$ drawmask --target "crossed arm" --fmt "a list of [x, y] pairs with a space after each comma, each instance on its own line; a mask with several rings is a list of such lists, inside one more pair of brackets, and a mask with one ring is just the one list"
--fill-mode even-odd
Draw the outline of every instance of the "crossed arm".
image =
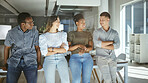
[[57, 48], [49, 47], [48, 49], [48, 53], [45, 55], [48, 56], [53, 55], [59, 53], [66, 53], [68, 51], [63, 47], [67, 44], [63, 43], [62, 43], [60, 47], [61, 48]]
[[83, 54], [83, 53], [91, 51], [93, 47], [93, 43], [94, 42], [90, 41], [87, 43], [89, 44], [87, 48], [85, 45], [83, 45], [79, 44], [71, 46], [71, 42], [68, 42], [69, 46], [69, 51], [72, 51], [78, 48], [81, 48], [83, 50], [80, 50], [79, 54]]
[[114, 43], [113, 41], [101, 41], [99, 38], [98, 40], [102, 42], [101, 44], [101, 48], [112, 50], [114, 50], [113, 42]]

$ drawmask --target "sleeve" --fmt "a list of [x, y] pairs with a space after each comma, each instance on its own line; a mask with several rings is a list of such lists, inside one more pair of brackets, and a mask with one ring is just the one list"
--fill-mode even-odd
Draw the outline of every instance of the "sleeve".
[[92, 35], [89, 31], [88, 33], [88, 41], [92, 41], [93, 40]]
[[114, 39], [114, 44], [113, 42], [114, 49], [118, 49], [120, 46], [120, 41], [119, 36], [117, 30], [114, 35], [115, 36]]
[[13, 41], [11, 37], [11, 33], [12, 32], [8, 31], [4, 44], [5, 45], [11, 47]]
[[68, 42], [72, 42], [73, 39], [72, 34], [70, 31], [68, 34], [67, 40]]
[[39, 45], [41, 52], [42, 55], [45, 56], [46, 56], [46, 55], [48, 52], [48, 46], [46, 42], [46, 37], [44, 35], [40, 35], [39, 38]]
[[67, 50], [69, 49], [69, 48], [67, 40], [67, 34], [68, 33], [64, 32], [62, 37], [63, 43], [67, 44], [63, 47]]
[[35, 29], [35, 33], [34, 42], [34, 46], [39, 46], [39, 35], [38, 30]]
[[99, 36], [99, 33], [96, 29], [93, 33], [93, 36], [94, 48], [99, 47], [101, 48], [101, 45], [102, 41], [98, 40]]

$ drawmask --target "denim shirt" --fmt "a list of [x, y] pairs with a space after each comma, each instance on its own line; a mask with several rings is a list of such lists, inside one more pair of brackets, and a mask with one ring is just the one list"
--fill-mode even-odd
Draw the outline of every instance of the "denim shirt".
[[7, 46], [11, 47], [11, 55], [9, 59], [7, 61], [8, 64], [14, 67], [18, 67], [17, 66], [19, 63], [22, 56], [23, 56], [25, 64], [28, 66], [37, 64], [37, 54], [35, 48], [35, 46], [39, 46], [39, 35], [37, 30], [33, 27], [33, 29], [29, 30], [28, 30], [25, 32], [22, 31], [20, 27], [21, 26], [16, 26], [16, 27], [8, 31], [5, 42], [3, 43]]
[[112, 29], [113, 28], [108, 28], [110, 29], [106, 32], [102, 27], [98, 29], [96, 29], [93, 33], [93, 38], [94, 46], [96, 49], [96, 54], [97, 56], [101, 56], [110, 58], [115, 59], [116, 58], [114, 50], [105, 49], [101, 48], [101, 45], [102, 41], [113, 41], [114, 43], [113, 42], [114, 49], [118, 49], [120, 47], [120, 43], [119, 36], [117, 31]]

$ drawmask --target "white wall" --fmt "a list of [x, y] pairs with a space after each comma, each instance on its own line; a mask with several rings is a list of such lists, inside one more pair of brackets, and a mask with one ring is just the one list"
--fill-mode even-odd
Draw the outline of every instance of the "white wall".
[[123, 34], [122, 36], [122, 32], [121, 28], [123, 27], [120, 27], [120, 14], [122, 7], [121, 9], [121, 5], [122, 5], [129, 2], [133, 1], [135, 0], [109, 0], [109, 12], [111, 15], [110, 26], [114, 29], [118, 31], [120, 39], [120, 49], [117, 50], [116, 53], [118, 55], [123, 52], [124, 54], [124, 49], [126, 49], [122, 47], [124, 47], [124, 39], [122, 39]]
[[93, 32], [94, 29], [98, 27], [99, 22], [98, 21], [98, 7], [94, 7], [94, 9], [93, 7], [91, 11], [85, 11], [83, 14], [86, 21], [86, 29], [87, 29], [91, 32]]

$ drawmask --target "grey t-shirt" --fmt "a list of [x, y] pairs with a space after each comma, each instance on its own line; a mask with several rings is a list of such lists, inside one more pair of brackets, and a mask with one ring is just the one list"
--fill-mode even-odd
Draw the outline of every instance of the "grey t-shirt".
[[[80, 32], [74, 31], [72, 31], [68, 33], [68, 42], [71, 42], [72, 47], [74, 45], [75, 45], [79, 44], [84, 45], [87, 47], [89, 46], [89, 41], [92, 41], [92, 36], [90, 32], [84, 31]], [[80, 52], [79, 51], [82, 49], [80, 48], [75, 49], [73, 52], [72, 50], [72, 54], [76, 54]]]

